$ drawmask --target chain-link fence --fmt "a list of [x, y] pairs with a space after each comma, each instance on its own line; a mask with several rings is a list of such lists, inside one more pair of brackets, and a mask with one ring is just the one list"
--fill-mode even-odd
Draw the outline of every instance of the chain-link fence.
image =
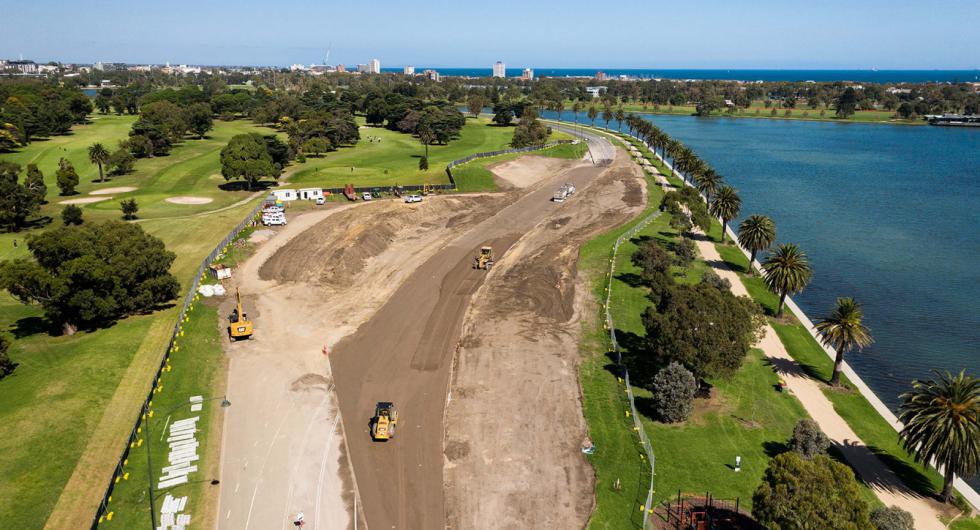
[[446, 171], [455, 190], [455, 180], [452, 174], [452, 169], [457, 166], [464, 164], [476, 159], [492, 157], [506, 154], [530, 152], [549, 148], [564, 144], [569, 144], [574, 142], [571, 140], [557, 140], [559, 141], [550, 142], [540, 146], [533, 146], [500, 150], [488, 152], [475, 153], [461, 159], [451, 161], [447, 166]]
[[643, 528], [647, 528], [653, 502], [655, 463], [655, 455], [652, 444], [646, 434], [637, 412], [633, 391], [628, 371], [622, 362], [621, 350], [616, 337], [616, 328], [611, 312], [612, 289], [617, 257], [619, 248], [622, 243], [629, 240], [660, 215], [661, 211], [655, 211], [644, 218], [629, 230], [618, 237], [614, 244], [610, 262], [610, 267], [606, 292], [605, 309], [605, 315], [606, 325], [609, 331], [612, 350], [614, 354], [617, 365], [621, 367], [622, 371], [634, 426], [650, 465], [650, 482], [643, 512]]
[[194, 299], [201, 280], [212, 262], [220, 255], [242, 230], [254, 222], [266, 201], [262, 200], [251, 211], [208, 255], [201, 263], [186, 293], [175, 325], [172, 334], [153, 379], [147, 396], [142, 404], [138, 415], [97, 510], [91, 528], [95, 530], [108, 511], [109, 500], [116, 484], [124, 472], [124, 464], [127, 460], [131, 449], [136, 447], [141, 423], [150, 410], [150, 405], [161, 376], [175, 347], [175, 341], [181, 328], [187, 309]]

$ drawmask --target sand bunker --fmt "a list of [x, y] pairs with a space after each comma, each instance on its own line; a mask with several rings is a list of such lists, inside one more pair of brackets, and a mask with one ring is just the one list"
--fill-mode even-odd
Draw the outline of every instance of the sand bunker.
[[91, 197], [72, 199], [60, 201], [59, 204], [63, 204], [67, 205], [72, 204], [76, 205], [79, 204], [86, 204], [98, 202], [108, 200], [113, 198], [110, 196], [104, 196], [102, 197]]
[[182, 196], [175, 197], [171, 197], [164, 200], [170, 203], [176, 204], [193, 205], [205, 204], [209, 203], [213, 201], [213, 199], [204, 197]]
[[109, 195], [119, 193], [123, 193], [133, 191], [137, 189], [136, 187], [117, 187], [107, 188], [91, 191], [88, 195]]
[[569, 160], [551, 157], [535, 156], [524, 156], [517, 159], [487, 166], [498, 178], [513, 187], [522, 188], [531, 186], [543, 179], [553, 176], [558, 172], [569, 167]]

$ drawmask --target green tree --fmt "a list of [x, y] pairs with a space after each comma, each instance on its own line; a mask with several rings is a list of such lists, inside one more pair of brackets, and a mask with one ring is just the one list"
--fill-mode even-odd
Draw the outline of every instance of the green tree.
[[572, 109], [576, 124], [578, 121], [578, 115], [581, 110], [582, 110], [583, 106], [583, 105], [580, 101], [576, 100], [577, 101], [574, 101], [572, 105]]
[[621, 105], [615, 112], [615, 118], [618, 124], [618, 132], [621, 132], [623, 123], [624, 123], [626, 115]]
[[210, 104], [202, 102], [195, 103], [186, 108], [184, 112], [184, 119], [190, 131], [196, 134], [199, 139], [203, 139], [206, 133], [213, 129], [213, 113]]
[[435, 140], [435, 132], [431, 128], [431, 127], [425, 124], [421, 124], [417, 131], [418, 138], [425, 148], [424, 157], [428, 164], [428, 156], [429, 158], [428, 149], [429, 145]]
[[809, 460], [803, 458], [795, 452], [787, 452], [778, 455], [770, 461], [761, 483], [752, 498], [753, 505], [752, 514], [757, 521], [770, 530], [828, 529], [843, 530], [864, 530], [870, 528], [869, 507], [862, 497], [859, 486], [853, 472], [847, 465], [834, 461], [827, 456], [821, 455]]
[[524, 111], [512, 138], [511, 146], [515, 148], [544, 145], [547, 140], [548, 134], [547, 128], [538, 120], [537, 113], [533, 108], [529, 108]]
[[42, 173], [36, 164], [31, 163], [27, 165], [27, 173], [25, 178], [24, 185], [31, 193], [35, 198], [38, 204], [42, 204], [46, 202], [47, 187]]
[[845, 352], [861, 349], [873, 343], [873, 339], [868, 328], [863, 325], [863, 311], [860, 304], [852, 298], [848, 297], [837, 298], [835, 307], [829, 316], [823, 317], [815, 324], [815, 328], [819, 332], [821, 341], [824, 345], [834, 348], [836, 352], [836, 356], [833, 373], [830, 382], [831, 386], [839, 386], [840, 374]]
[[145, 233], [138, 224], [107, 221], [102, 223], [57, 227], [28, 237], [26, 242], [33, 259], [22, 258], [4, 262], [0, 267], [0, 285], [25, 304], [40, 304], [48, 321], [70, 336], [81, 326], [92, 328], [107, 324], [123, 316], [152, 310], [161, 304], [177, 298], [180, 284], [168, 271], [175, 258], [172, 252], [167, 251], [162, 241]]
[[799, 420], [796, 424], [791, 438], [789, 444], [790, 449], [805, 458], [811, 459], [819, 455], [825, 455], [831, 444], [830, 440], [823, 432], [815, 421], [808, 418], [804, 418]]
[[728, 378], [740, 367], [745, 356], [756, 341], [762, 326], [762, 319], [756, 304], [746, 297], [736, 297], [730, 292], [724, 292], [704, 284], [673, 286], [662, 298], [656, 306], [648, 308], [643, 315], [642, 320], [646, 331], [647, 349], [652, 358], [649, 364], [662, 366], [673, 361], [681, 363], [700, 380], [710, 377]]
[[811, 277], [812, 271], [805, 253], [796, 244], [781, 244], [762, 264], [765, 282], [770, 291], [779, 295], [779, 303], [776, 317], [782, 317], [785, 299], [788, 294], [800, 292], [805, 288]]
[[123, 175], [132, 172], [135, 164], [135, 157], [127, 146], [121, 146], [110, 155], [108, 160], [109, 174], [114, 175]]
[[62, 221], [65, 226], [74, 225], [79, 225], [83, 223], [83, 213], [81, 208], [73, 204], [69, 204], [62, 210], [61, 215]]
[[857, 106], [857, 94], [853, 87], [847, 87], [838, 99], [836, 107], [836, 117], [847, 119], [854, 114]]
[[137, 202], [134, 197], [126, 200], [122, 200], [120, 203], [120, 208], [123, 214], [123, 220], [132, 220], [137, 218], [136, 214], [139, 208]]
[[741, 222], [738, 229], [738, 240], [742, 247], [750, 251], [751, 255], [748, 273], [753, 275], [754, 271], [752, 265], [755, 261], [758, 252], [768, 249], [774, 242], [776, 238], [776, 230], [775, 225], [772, 219], [764, 215], [755, 214], [748, 217]]
[[900, 395], [899, 419], [904, 425], [900, 435], [904, 448], [926, 467], [933, 460], [944, 473], [944, 483], [941, 495], [944, 502], [949, 502], [953, 495], [953, 481], [956, 475], [968, 480], [980, 470], [980, 380], [961, 371], [957, 376], [935, 372], [936, 380], [915, 380], [912, 384], [912, 390]]
[[0, 225], [10, 231], [18, 231], [25, 226], [27, 219], [38, 212], [41, 202], [41, 198], [25, 186], [19, 182], [21, 167], [17, 164], [4, 161], [0, 161]]
[[419, 162], [418, 167], [420, 171], [428, 171], [429, 167], [428, 156], [424, 156], [419, 159]]
[[15, 363], [9, 358], [8, 351], [10, 343], [6, 336], [0, 335], [0, 380], [9, 375], [15, 370], [17, 363]]
[[467, 100], [467, 105], [469, 113], [474, 117], [478, 117], [485, 105], [485, 99], [479, 95], [475, 94], [470, 96]]
[[71, 195], [75, 194], [75, 188], [79, 182], [79, 178], [71, 162], [62, 157], [59, 162], [59, 168], [56, 173], [56, 181], [62, 195]]
[[685, 421], [690, 415], [693, 409], [693, 401], [698, 389], [698, 382], [692, 373], [677, 362], [672, 362], [657, 373], [652, 382], [652, 397], [653, 407], [659, 419], [666, 423], [675, 423]]
[[695, 184], [697, 188], [705, 197], [709, 205], [712, 203], [715, 196], [723, 184], [723, 179], [716, 171], [709, 167], [705, 167], [703, 171], [697, 173], [694, 177]]
[[329, 140], [325, 137], [312, 137], [304, 142], [302, 146], [302, 151], [317, 157], [330, 150], [331, 146]]
[[263, 177], [269, 177], [277, 175], [272, 159], [267, 150], [265, 142], [262, 136], [256, 133], [235, 135], [221, 151], [220, 156], [223, 177], [228, 181], [235, 180], [245, 180], [248, 189], [252, 190], [257, 182]]
[[590, 105], [587, 111], [587, 116], [591, 123], [591, 126], [594, 127], [595, 120], [598, 116], [598, 111], [594, 105]]
[[104, 165], [108, 162], [110, 155], [109, 151], [100, 143], [95, 143], [88, 148], [88, 158], [91, 163], [97, 165], [99, 173], [99, 182], [104, 182]]
[[723, 186], [716, 194], [709, 208], [709, 212], [722, 220], [722, 234], [721, 241], [725, 243], [728, 223], [738, 215], [741, 207], [741, 200], [734, 188], [730, 186]]
[[510, 106], [504, 103], [499, 103], [494, 106], [494, 114], [492, 121], [499, 126], [509, 126], [513, 118], [513, 112]]
[[605, 123], [605, 128], [608, 129], [609, 127], [609, 122], [614, 118], [614, 114], [610, 105], [606, 104], [602, 112], [602, 118]]

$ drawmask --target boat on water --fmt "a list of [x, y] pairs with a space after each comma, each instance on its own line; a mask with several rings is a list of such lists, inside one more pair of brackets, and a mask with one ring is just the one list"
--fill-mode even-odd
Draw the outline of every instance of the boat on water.
[[926, 115], [927, 123], [931, 125], [942, 126], [973, 127], [980, 127], [980, 115], [976, 114], [965, 115], [947, 113], [940, 115]]

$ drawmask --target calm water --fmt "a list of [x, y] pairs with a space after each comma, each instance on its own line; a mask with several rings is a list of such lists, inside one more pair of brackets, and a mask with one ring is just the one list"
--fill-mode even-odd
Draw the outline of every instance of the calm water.
[[[594, 76], [599, 69], [611, 77], [622, 75], [644, 78], [692, 79], [787, 81], [837, 81], [842, 80], [879, 83], [962, 82], [980, 81], [980, 70], [783, 70], [775, 69], [663, 69], [537, 68], [533, 67], [536, 76], [567, 77]], [[486, 77], [492, 75], [492, 69], [489, 65], [484, 68], [449, 68], [431, 67], [442, 75], [450, 76]], [[522, 73], [523, 68], [506, 68], [506, 76], [511, 77], [519, 77]], [[401, 72], [403, 68], [382, 68], [386, 72]], [[429, 67], [416, 67], [416, 72], [421, 72]]]
[[779, 242], [796, 242], [809, 254], [815, 273], [807, 290], [794, 298], [812, 319], [829, 312], [838, 296], [853, 296], [862, 302], [876, 343], [862, 352], [849, 354], [848, 361], [883, 401], [894, 408], [911, 379], [929, 377], [931, 368], [980, 374], [980, 159], [980, 130], [948, 128], [806, 122], [757, 119], [699, 118], [684, 116], [645, 116], [671, 135], [688, 144], [738, 189], [743, 200], [743, 216], [761, 212], [775, 219]]

